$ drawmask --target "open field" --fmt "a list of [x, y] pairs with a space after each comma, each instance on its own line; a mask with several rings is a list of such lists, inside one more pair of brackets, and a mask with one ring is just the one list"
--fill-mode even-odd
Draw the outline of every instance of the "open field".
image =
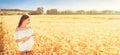
[[[39, 33], [39, 39], [42, 41], [47, 43], [47, 46], [43, 46], [35, 42], [35, 44], [33, 48], [34, 53], [35, 53], [34, 55], [70, 55], [120, 55], [120, 16], [118, 15], [38, 15], [32, 15], [31, 17], [30, 15], [31, 22], [31, 26], [35, 32]], [[0, 55], [16, 55], [14, 54], [18, 53], [18, 48], [17, 44], [14, 40], [13, 35], [15, 31], [15, 29], [17, 25], [20, 18], [21, 17], [16, 15], [13, 15], [9, 16], [0, 16], [0, 18], [2, 18], [3, 23], [4, 34], [5, 34], [1, 41], [3, 40], [4, 47], [2, 51], [1, 49]], [[0, 38], [2, 36], [1, 34]], [[1, 31], [0, 33], [2, 33]]]

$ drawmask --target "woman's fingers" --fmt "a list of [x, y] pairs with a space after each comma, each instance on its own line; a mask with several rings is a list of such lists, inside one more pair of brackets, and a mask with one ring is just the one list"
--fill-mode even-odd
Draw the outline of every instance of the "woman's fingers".
[[33, 33], [32, 36], [37, 36], [37, 33]]

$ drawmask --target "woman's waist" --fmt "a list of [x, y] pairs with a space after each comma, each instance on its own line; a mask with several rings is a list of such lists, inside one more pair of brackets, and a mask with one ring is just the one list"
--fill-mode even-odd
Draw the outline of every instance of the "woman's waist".
[[20, 42], [17, 44], [21, 45], [25, 45], [34, 44], [34, 41], [32, 37], [25, 42]]

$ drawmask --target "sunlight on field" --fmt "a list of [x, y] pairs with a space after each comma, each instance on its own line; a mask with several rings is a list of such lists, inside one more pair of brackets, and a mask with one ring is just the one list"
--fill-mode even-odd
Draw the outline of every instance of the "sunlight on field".
[[[39, 16], [35, 15], [34, 16], [30, 16], [31, 22], [31, 24], [30, 24], [35, 32], [39, 33], [39, 39], [43, 42], [47, 43], [47, 46], [43, 46], [35, 42], [35, 44], [33, 48], [34, 53], [35, 53], [34, 55], [69, 55], [120, 55], [120, 20], [120, 16], [118, 15], [90, 15], [69, 15], [43, 15]], [[17, 25], [20, 18], [21, 17], [16, 15], [16, 16], [12, 15], [14, 16], [0, 16], [0, 18], [3, 18], [3, 22], [6, 27], [2, 29], [6, 29], [6, 31], [3, 39], [4, 47], [3, 51], [0, 52], [0, 55], [2, 54], [11, 55], [16, 55], [18, 52], [18, 48], [17, 44], [14, 40], [13, 35], [15, 31], [15, 29]]]

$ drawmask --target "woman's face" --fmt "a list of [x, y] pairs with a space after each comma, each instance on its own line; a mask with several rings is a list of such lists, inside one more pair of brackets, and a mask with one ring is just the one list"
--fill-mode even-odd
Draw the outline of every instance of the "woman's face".
[[30, 23], [30, 19], [29, 18], [25, 20], [22, 22], [27, 25]]

